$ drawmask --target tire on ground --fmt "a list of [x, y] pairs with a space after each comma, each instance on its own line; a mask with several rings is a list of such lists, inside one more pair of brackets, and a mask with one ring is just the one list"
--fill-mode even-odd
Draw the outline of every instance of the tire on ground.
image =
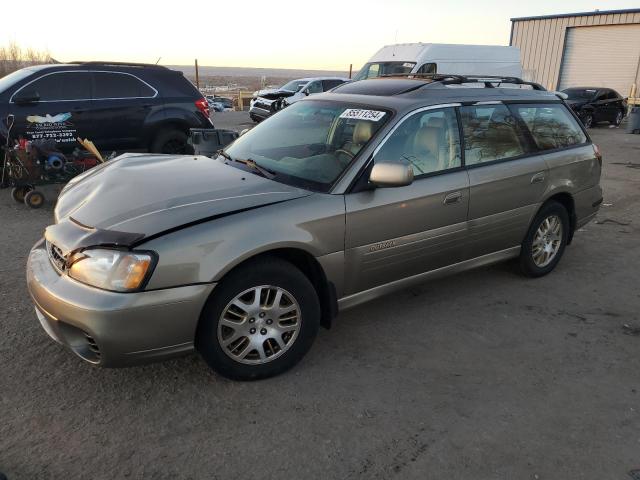
[[[566, 247], [569, 237], [571, 226], [569, 215], [565, 207], [557, 201], [552, 200], [545, 203], [540, 209], [534, 218], [522, 243], [519, 261], [520, 270], [525, 275], [531, 277], [539, 277], [550, 273], [556, 266], [560, 260]], [[539, 266], [534, 260], [533, 250], [536, 233], [545, 220], [555, 215], [560, 221], [561, 226], [560, 241], [559, 247], [555, 255], [547, 265]]]
[[[320, 306], [317, 294], [310, 280], [298, 269], [288, 262], [277, 258], [267, 257], [242, 265], [228, 274], [215, 288], [202, 311], [195, 339], [196, 348], [211, 368], [227, 378], [238, 380], [255, 380], [270, 377], [286, 371], [298, 363], [309, 350], [317, 334], [320, 323]], [[223, 312], [227, 306], [237, 295], [251, 288], [264, 285], [269, 285], [282, 288], [294, 297], [300, 308], [299, 317], [300, 327], [292, 345], [282, 354], [273, 360], [260, 364], [246, 364], [236, 361], [226, 353], [218, 338], [218, 326]]]
[[24, 199], [24, 203], [31, 208], [41, 208], [45, 201], [44, 195], [40, 192], [36, 190], [30, 190], [25, 194]]

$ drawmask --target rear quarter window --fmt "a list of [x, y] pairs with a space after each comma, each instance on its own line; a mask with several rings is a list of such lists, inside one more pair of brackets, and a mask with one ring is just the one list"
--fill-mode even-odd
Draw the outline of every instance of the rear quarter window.
[[523, 121], [533, 138], [537, 146], [541, 150], [550, 150], [564, 148], [585, 143], [587, 140], [586, 136], [573, 116], [569, 113], [564, 105], [560, 104], [550, 104], [548, 105], [518, 105], [514, 107], [517, 113]]
[[116, 72], [94, 72], [93, 76], [94, 80], [94, 99], [101, 99], [141, 98], [150, 98], [155, 96], [155, 91], [149, 86], [136, 77], [128, 74]]

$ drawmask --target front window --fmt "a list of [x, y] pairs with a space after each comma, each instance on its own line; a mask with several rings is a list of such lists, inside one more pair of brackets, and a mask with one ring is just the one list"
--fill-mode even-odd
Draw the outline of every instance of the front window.
[[309, 82], [305, 80], [294, 80], [287, 83], [283, 86], [282, 85], [281, 90], [285, 90], [289, 91], [296, 92]]
[[33, 70], [25, 68], [25, 69], [18, 70], [11, 73], [0, 78], [0, 93], [2, 93], [17, 83], [33, 74]]
[[594, 89], [586, 89], [570, 88], [562, 91], [567, 95], [569, 100], [576, 100], [587, 101], [592, 99], [596, 95], [597, 91]]
[[[239, 138], [224, 151], [232, 158], [241, 161], [251, 160], [259, 166], [275, 175], [274, 180], [315, 191], [326, 192], [391, 116], [389, 112], [376, 107], [367, 107], [323, 101], [306, 101], [296, 103], [277, 113]], [[242, 168], [241, 164], [226, 159], [230, 165]]]
[[354, 81], [378, 77], [383, 75], [406, 74], [410, 73], [417, 63], [411, 62], [393, 61], [395, 62], [373, 62], [365, 64], [354, 79]]

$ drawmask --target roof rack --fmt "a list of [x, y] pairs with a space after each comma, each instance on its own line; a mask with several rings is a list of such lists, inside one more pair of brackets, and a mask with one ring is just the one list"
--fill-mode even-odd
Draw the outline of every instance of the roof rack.
[[68, 62], [69, 64], [88, 65], [116, 66], [120, 66], [143, 67], [150, 68], [167, 69], [167, 67], [161, 65], [144, 63], [128, 62], [106, 61], [71, 61], [73, 62]]
[[436, 84], [445, 85], [471, 83], [483, 83], [485, 88], [495, 88], [495, 84], [505, 84], [526, 85], [531, 86], [533, 90], [546, 91], [543, 86], [535, 82], [526, 81], [517, 77], [489, 76], [483, 75], [436, 74], [424, 73], [407, 73], [405, 74], [394, 74], [382, 75], [377, 78], [399, 78], [420, 79], [429, 80], [428, 85]]

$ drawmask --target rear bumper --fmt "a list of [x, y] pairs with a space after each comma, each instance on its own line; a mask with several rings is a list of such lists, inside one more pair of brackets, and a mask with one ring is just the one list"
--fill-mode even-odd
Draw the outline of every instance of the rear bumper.
[[134, 293], [122, 293], [110, 292], [87, 286], [57, 273], [50, 262], [42, 240], [35, 245], [30, 253], [27, 266], [27, 284], [35, 305], [37, 317], [45, 330], [54, 340], [66, 346], [83, 359], [91, 363], [107, 367], [127, 366], [170, 357], [188, 352], [193, 350], [195, 333], [201, 310], [215, 284], [197, 285]]
[[576, 217], [576, 229], [578, 229], [585, 225], [595, 217], [601, 207], [603, 199], [603, 193], [600, 185], [596, 185], [596, 186], [586, 189], [574, 194], [574, 201]]

